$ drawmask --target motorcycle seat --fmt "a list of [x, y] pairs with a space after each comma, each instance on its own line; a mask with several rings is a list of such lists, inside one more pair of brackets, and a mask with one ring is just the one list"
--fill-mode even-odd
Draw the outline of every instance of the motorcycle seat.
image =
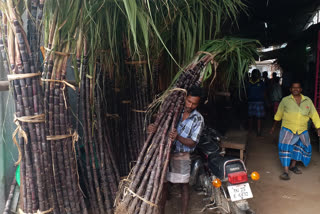
[[208, 159], [208, 166], [211, 171], [214, 175], [220, 179], [224, 179], [224, 166], [225, 162], [229, 161], [230, 160], [239, 159], [231, 156], [224, 156], [224, 157], [220, 155], [210, 155]]

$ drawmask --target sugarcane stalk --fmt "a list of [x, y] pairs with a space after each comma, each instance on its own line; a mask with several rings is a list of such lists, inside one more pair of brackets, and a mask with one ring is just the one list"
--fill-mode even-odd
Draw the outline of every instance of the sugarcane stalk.
[[[36, 127], [36, 133], [34, 133], [34, 129], [33, 124], [28, 124], [28, 128], [29, 128], [33, 151], [34, 156], [34, 160], [36, 168], [37, 184], [38, 188], [39, 202], [40, 210], [44, 210], [47, 208], [44, 199], [45, 196], [43, 183], [41, 173], [41, 164], [38, 146], [40, 145], [41, 137], [39, 127], [39, 123]], [[29, 62], [27, 52], [29, 49], [28, 45], [26, 42], [24, 33], [23, 29], [21, 32], [21, 27], [15, 17], [14, 10], [11, 6], [12, 2], [8, 0], [8, 5], [11, 9], [11, 18], [13, 19], [14, 27], [16, 34], [16, 47], [20, 48], [16, 50], [17, 58], [16, 62], [18, 65], [18, 71], [19, 69], [19, 64], [21, 64], [20, 59], [20, 55], [22, 60], [24, 73], [34, 72], [32, 68], [32, 58]], [[35, 107], [37, 111], [37, 100], [34, 101], [35, 105], [33, 106], [31, 105], [32, 101], [32, 98], [36, 99], [37, 97], [36, 95], [32, 97], [32, 94], [36, 94], [35, 90], [32, 89], [31, 82], [31, 78], [26, 78], [27, 86], [27, 90], [24, 95], [27, 95], [28, 101], [25, 99], [24, 106], [30, 107], [30, 111], [26, 111], [26, 115], [28, 116], [32, 115]], [[33, 210], [36, 210], [36, 206], [33, 202]], [[32, 87], [35, 89], [35, 81]], [[31, 64], [28, 63], [31, 62]], [[19, 81], [22, 82], [24, 81]]]
[[[134, 192], [135, 192], [138, 185], [139, 185], [140, 179], [142, 177], [145, 170], [147, 166], [146, 163], [150, 163], [149, 162], [153, 156], [154, 153], [157, 147], [157, 141], [158, 137], [155, 137], [154, 140], [149, 148], [145, 156], [144, 157], [144, 163], [140, 162], [142, 161], [138, 159], [138, 160], [133, 170], [134, 170], [132, 176], [134, 175], [135, 179], [130, 183], [129, 188], [130, 189]], [[124, 205], [122, 205], [123, 207], [127, 207], [130, 201], [131, 197], [127, 197], [122, 203]], [[154, 134], [150, 134], [149, 137], [151, 141], [151, 136]], [[129, 180], [131, 177], [131, 175], [129, 175]], [[141, 157], [142, 155], [138, 156]], [[149, 145], [145, 146], [148, 147], [148, 146]]]
[[[101, 119], [100, 100], [100, 95], [99, 90], [97, 90], [96, 97], [96, 109], [98, 121], [97, 121], [98, 141], [96, 141], [99, 146], [100, 153], [98, 154], [100, 155], [99, 159], [100, 167], [100, 171], [102, 183], [102, 190], [104, 198], [104, 204], [106, 208], [106, 211], [108, 214], [111, 213], [112, 208], [108, 190], [109, 190], [108, 185], [106, 179], [106, 168], [104, 160], [105, 160], [105, 153], [103, 145], [103, 139], [102, 130]], [[106, 163], [107, 165], [111, 163]]]
[[5, 15], [4, 17], [1, 10], [0, 12], [1, 28], [1, 33], [4, 34], [4, 37], [2, 38], [4, 46], [7, 48], [8, 47], [7, 38], [7, 34], [8, 36], [7, 31], [8, 33], [7, 28], [7, 18]]
[[[170, 122], [171, 122], [174, 105], [172, 102], [164, 128], [164, 130], [162, 133], [160, 144], [160, 148], [159, 155], [157, 158], [157, 161], [154, 168], [153, 167], [153, 172], [156, 179], [152, 179], [152, 182], [149, 182], [146, 192], [145, 197], [146, 200], [154, 201], [155, 193], [154, 195], [155, 190], [159, 190], [157, 188], [159, 182], [158, 183], [158, 179], [159, 177], [161, 164], [163, 151], [164, 147], [164, 141], [166, 140], [167, 132], [168, 131]], [[146, 212], [147, 208], [147, 204], [144, 202], [143, 202], [139, 213], [143, 214]], [[151, 196], [152, 192], [154, 194]], [[156, 187], [156, 188], [153, 188], [153, 186]], [[153, 195], [153, 199], [152, 197]]]
[[[49, 147], [46, 139], [47, 131], [45, 124], [40, 126], [41, 138], [41, 143], [40, 147], [41, 151], [44, 171], [42, 176], [44, 177], [48, 201], [47, 209], [53, 208], [55, 214], [56, 212], [58, 206], [56, 196], [53, 187], [54, 182], [52, 172], [52, 167], [51, 154], [50, 145]], [[33, 87], [34, 93], [38, 92], [37, 99], [39, 100], [39, 104], [38, 113], [41, 114], [45, 114], [46, 108], [40, 97], [43, 97], [41, 85], [37, 84], [36, 80], [33, 80]]]
[[[71, 143], [71, 138], [67, 138], [61, 141], [61, 148], [63, 152], [64, 167], [64, 172], [66, 176], [66, 180], [67, 198], [69, 199], [70, 207], [70, 212], [75, 213], [79, 213], [79, 200], [74, 196], [78, 194], [76, 194], [73, 189], [74, 177], [72, 177], [71, 166], [72, 162], [71, 157], [73, 159]], [[59, 119], [60, 123], [59, 126], [61, 135], [71, 134], [71, 130], [67, 127], [68, 122], [67, 118], [68, 112], [67, 113], [65, 107], [66, 92], [66, 88], [60, 83], [55, 83], [55, 93], [57, 97], [59, 105], [57, 106], [59, 114]], [[64, 56], [60, 59], [61, 63], [61, 67], [58, 67], [59, 71], [56, 74], [56, 80], [65, 80], [65, 75], [68, 56]], [[69, 50], [68, 43], [62, 52], [68, 52]]]
[[27, 3], [27, 9], [31, 12], [27, 13], [27, 25], [28, 31], [27, 29], [28, 35], [28, 39], [29, 43], [31, 46], [31, 58], [30, 58], [35, 64], [35, 70], [37, 70], [38, 66], [37, 59], [36, 55], [39, 49], [37, 45], [37, 36], [36, 23], [37, 9], [38, 5], [36, 4], [39, 3], [35, 0], [28, 0]]
[[84, 51], [84, 56], [82, 68], [81, 89], [81, 98], [82, 96], [81, 103], [82, 115], [83, 129], [84, 127], [83, 134], [83, 138], [84, 146], [86, 157], [86, 172], [88, 180], [88, 184], [89, 186], [87, 188], [89, 192], [90, 201], [91, 203], [92, 209], [97, 210], [97, 203], [95, 191], [94, 192], [93, 186], [94, 186], [91, 172], [90, 157], [88, 142], [87, 125], [87, 116], [86, 111], [90, 111], [87, 108], [86, 102], [89, 95], [87, 92], [86, 81], [86, 76], [87, 62], [86, 51]]
[[[139, 186], [139, 188], [136, 194], [140, 196], [143, 196], [144, 194], [145, 188], [149, 183], [153, 181], [153, 177], [152, 173], [154, 172], [154, 165], [157, 159], [157, 157], [159, 150], [156, 150], [148, 167], [144, 177]], [[139, 205], [140, 199], [137, 197], [135, 197], [131, 203], [128, 208], [128, 213], [135, 213], [137, 209], [138, 210], [140, 209], [140, 205], [138, 208], [137, 205]], [[146, 199], [145, 196], [144, 198]], [[145, 202], [140, 202], [143, 203]]]
[[[40, 26], [43, 15], [43, 9], [45, 0], [39, 0], [38, 10], [39, 10], [38, 14], [37, 21], [38, 32], [40, 32], [40, 28], [41, 30]], [[39, 39], [40, 41], [40, 36]]]
[[152, 97], [155, 97], [156, 94], [158, 94], [159, 77], [160, 69], [160, 59], [157, 59], [154, 64], [153, 66], [152, 73], [151, 81], [152, 83]]
[[[79, 88], [81, 87], [77, 88], [76, 92], [77, 96], [77, 101], [78, 105], [77, 106], [77, 110], [76, 115], [78, 116], [76, 124], [76, 129], [79, 133], [80, 126], [79, 128], [80, 120], [80, 113], [81, 109], [79, 104], [80, 104], [81, 95], [80, 91], [81, 89]], [[81, 155], [80, 142], [79, 142], [76, 144], [77, 148], [78, 157], [77, 157], [81, 172], [85, 173], [84, 172], [84, 169], [83, 164], [81, 159]], [[80, 69], [80, 63], [79, 65], [79, 71]]]
[[[135, 109], [137, 110], [141, 110], [141, 81], [138, 69], [135, 69], [136, 86], [135, 101]], [[138, 112], [135, 112], [135, 119], [137, 122], [136, 129], [137, 127], [137, 135], [136, 140], [137, 144], [142, 140], [140, 139], [142, 130], [141, 129], [141, 119]]]
[[[155, 124], [162, 128], [159, 128], [159, 132], [156, 132], [159, 134], [150, 133], [148, 138], [145, 143], [143, 148], [140, 154], [137, 162], [133, 170], [132, 174], [129, 175], [128, 179], [133, 179], [129, 186], [129, 189], [134, 192], [137, 191], [136, 189], [140, 183], [140, 179], [145, 171], [147, 165], [154, 156], [154, 153], [157, 148], [158, 142], [161, 138], [161, 134], [164, 126], [162, 125], [165, 121], [162, 117], [158, 116], [155, 122]], [[117, 207], [116, 213], [122, 213], [128, 206], [131, 200], [131, 196], [124, 198], [123, 202]], [[149, 148], [149, 143], [151, 140], [151, 144]], [[141, 192], [144, 189], [140, 189]], [[145, 156], [143, 154], [146, 152]], [[142, 161], [142, 157], [143, 159], [144, 157], [143, 162]]]
[[[111, 141], [109, 137], [107, 136], [105, 136], [105, 141], [106, 143], [104, 144], [106, 148], [107, 154], [109, 154], [108, 157], [110, 158], [111, 170], [115, 173], [113, 173], [115, 177], [115, 183], [111, 183], [112, 187], [113, 185], [112, 189], [116, 190], [117, 189], [116, 184], [119, 183], [120, 179], [120, 176], [118, 168], [113, 154], [114, 153], [110, 145], [110, 141]], [[108, 133], [109, 131], [108, 127], [107, 127], [105, 132]]]
[[[65, 213], [63, 198], [62, 188], [59, 173], [60, 173], [59, 166], [61, 167], [58, 160], [58, 153], [57, 151], [58, 149], [55, 141], [51, 140], [53, 141], [50, 141], [51, 148], [51, 152], [52, 164], [54, 166], [53, 170], [53, 174], [55, 187], [56, 197], [58, 202], [59, 208], [59, 213]], [[46, 115], [47, 113], [48, 130], [50, 136], [51, 136], [55, 135], [54, 126], [54, 93], [53, 89], [54, 85], [51, 81], [47, 85], [46, 93], [47, 93], [46, 97], [48, 97], [48, 109]], [[47, 79], [51, 79], [53, 75], [52, 76], [53, 67], [57, 65], [53, 61], [53, 57], [49, 55], [50, 59], [49, 62], [47, 75]], [[57, 59], [55, 59], [55, 62], [57, 62]]]
[[[28, 147], [27, 145], [25, 152], [26, 150], [26, 161], [28, 162], [26, 166], [26, 169], [29, 173], [28, 179], [27, 181], [29, 182], [32, 194], [32, 211], [34, 211], [38, 210], [37, 194], [40, 194], [41, 199], [43, 199], [42, 196], [42, 185], [40, 176], [41, 176], [38, 156], [35, 164], [37, 176], [40, 179], [36, 181], [39, 186], [38, 187], [38, 192], [36, 189], [34, 184], [33, 183], [33, 179], [30, 177], [33, 173], [33, 168], [31, 158], [33, 157], [29, 157], [30, 152], [28, 151]], [[21, 89], [22, 97], [22, 104], [24, 107], [26, 116], [31, 116], [33, 112], [29, 103], [30, 98], [29, 93], [30, 95], [28, 88], [29, 88], [24, 79], [20, 79], [19, 81], [22, 91]], [[16, 36], [15, 43], [16, 53], [15, 62], [17, 66], [18, 73], [22, 74], [23, 73], [23, 68], [22, 63], [20, 57], [20, 52], [18, 43], [18, 39]], [[38, 153], [36, 147], [37, 142], [36, 137], [34, 132], [34, 128], [33, 124], [29, 123], [24, 127], [28, 127], [29, 135], [30, 133], [31, 145], [33, 146], [33, 150], [36, 155]], [[15, 25], [16, 31], [16, 35], [21, 35], [19, 27], [15, 21]], [[19, 44], [24, 44], [24, 42], [20, 36], [20, 40]], [[41, 208], [44, 208], [43, 203], [41, 203]], [[19, 46], [24, 48], [24, 45]]]
[[[66, 179], [66, 181], [69, 179], [66, 174], [65, 169], [65, 160], [64, 162], [66, 156], [65, 154], [64, 143], [65, 139], [61, 140], [55, 140], [54, 143], [55, 145], [58, 164], [58, 174], [59, 176], [62, 193], [63, 201], [63, 205], [64, 209], [67, 213], [71, 212], [71, 208], [68, 195], [69, 189], [70, 187], [67, 182], [64, 182], [63, 183], [62, 179]], [[54, 135], [61, 135], [60, 120], [60, 97], [59, 99], [60, 93], [60, 83], [56, 82], [51, 82], [50, 85], [50, 90], [53, 96], [53, 125]], [[52, 80], [56, 79], [60, 80], [60, 75], [62, 63], [62, 59], [59, 55], [55, 56], [54, 66], [52, 74]]]
[[[155, 200], [155, 204], [159, 204], [161, 193], [162, 195], [163, 183], [164, 183], [167, 172], [167, 168], [169, 163], [170, 157], [170, 152], [173, 141], [170, 139], [168, 139], [168, 141], [164, 154], [165, 160], [163, 160], [163, 166], [161, 174], [159, 187], [157, 192]], [[180, 116], [184, 105], [183, 96], [180, 96], [178, 101], [177, 106], [178, 107], [175, 112], [175, 114], [173, 118], [172, 128], [171, 131], [173, 131], [176, 127], [179, 116]], [[152, 212], [149, 211], [148, 213], [157, 213], [158, 209], [157, 211], [154, 207]]]
[[8, 214], [10, 213], [10, 209], [12, 202], [13, 197], [14, 195], [16, 184], [17, 184], [15, 176], [14, 176], [10, 189], [9, 195], [7, 200], [5, 206], [3, 214]]
[[7, 54], [6, 52], [4, 43], [3, 39], [2, 28], [0, 31], [0, 49], [3, 62], [4, 69], [7, 74], [11, 73], [9, 71], [9, 65], [7, 59]]
[[[69, 139], [68, 146], [70, 164], [71, 172], [71, 176], [72, 180], [71, 180], [73, 191], [73, 196], [76, 201], [75, 206], [75, 211], [80, 214], [80, 205], [82, 208], [82, 212], [84, 213], [88, 213], [87, 209], [83, 196], [80, 192], [79, 177], [78, 178], [77, 165], [76, 154], [76, 150], [72, 145], [71, 139]], [[65, 86], [61, 88], [62, 92], [64, 89], [64, 93], [60, 94], [60, 111], [64, 110], [67, 117], [65, 120], [66, 120], [66, 125], [65, 130], [71, 130], [72, 128], [70, 115], [69, 108], [70, 110], [70, 105], [67, 106], [67, 108], [64, 108], [64, 99], [63, 94], [65, 94], [65, 102], [68, 103], [68, 95], [66, 87]], [[61, 80], [66, 80], [67, 66], [68, 57], [65, 57], [64, 60], [62, 69]], [[70, 48], [70, 44], [69, 43], [65, 52], [69, 52]], [[76, 180], [78, 182], [73, 182]]]
[[117, 191], [118, 178], [117, 177], [118, 172], [117, 171], [117, 167], [112, 163], [112, 159], [111, 154], [112, 156], [112, 152], [108, 147], [108, 142], [104, 142], [105, 146], [102, 143], [101, 147], [101, 151], [106, 154], [102, 156], [105, 158], [100, 160], [104, 162], [105, 173], [106, 175], [106, 180], [108, 183], [109, 188], [108, 188], [110, 191], [110, 200], [113, 201], [116, 193]]
[[[30, 189], [29, 182], [27, 184], [27, 181], [29, 173], [27, 175], [26, 164], [28, 159], [29, 161], [29, 158], [27, 159], [25, 154], [26, 146], [23, 138], [21, 136], [19, 139], [19, 144], [21, 151], [22, 157], [20, 165], [21, 178], [21, 182], [23, 186], [23, 193], [22, 191], [23, 199], [23, 208], [24, 210], [28, 210], [31, 212], [32, 208], [31, 205], [31, 201], [29, 204], [27, 198], [30, 202], [31, 200], [31, 193]], [[24, 110], [22, 104], [22, 95], [20, 87], [20, 84], [18, 80], [14, 80], [12, 85], [15, 93], [16, 109], [16, 114], [19, 118], [20, 117], [24, 115]], [[18, 70], [16, 69], [15, 68], [14, 62], [15, 61], [11, 62], [11, 66], [12, 70]], [[11, 38], [7, 41], [10, 41], [10, 45], [13, 42]], [[22, 128], [26, 129], [26, 127], [24, 123]], [[14, 57], [10, 59], [14, 60]], [[30, 204], [30, 206], [27, 205]], [[8, 52], [11, 53], [13, 52]]]
[[[149, 179], [149, 174], [145, 174], [137, 192], [138, 195], [142, 195], [144, 193], [145, 189], [146, 182], [151, 180], [152, 182], [154, 181], [153, 179]], [[154, 161], [155, 162], [158, 158], [156, 154], [153, 154], [153, 159], [154, 157], [153, 163], [150, 163], [149, 167], [147, 171], [147, 172], [151, 173], [152, 172], [150, 171], [155, 169]], [[134, 208], [138, 202], [138, 199], [134, 199], [134, 200], [131, 204], [129, 209], [129, 213], [134, 213]], [[169, 122], [167, 122], [165, 126], [162, 128], [161, 129], [160, 133], [165, 133], [167, 131], [167, 127]], [[156, 139], [155, 138], [155, 142], [157, 142], [165, 135], [158, 135]], [[161, 148], [159, 152], [160, 154], [161, 150]], [[146, 200], [148, 199], [146, 198], [145, 198]], [[145, 202], [140, 202], [143, 203]], [[158, 151], [157, 149], [156, 151]]]
[[[97, 200], [100, 211], [102, 214], [104, 211], [104, 206], [103, 206], [101, 194], [100, 189], [97, 173], [97, 171], [95, 161], [95, 155], [93, 147], [92, 129], [91, 124], [91, 117], [90, 112], [91, 112], [89, 99], [87, 99], [86, 106], [87, 110], [86, 115], [87, 113], [87, 125], [88, 141], [92, 166], [93, 176], [94, 181], [94, 185], [96, 192]], [[91, 92], [91, 87], [90, 80], [89, 78], [86, 78], [86, 89], [87, 93], [91, 95], [90, 90]], [[90, 98], [90, 97], [91, 96], [87, 97]]]
[[27, 210], [28, 198], [27, 186], [26, 179], [26, 164], [24, 144], [25, 143], [23, 137], [19, 138], [19, 144], [21, 151], [22, 156], [20, 164], [20, 184], [22, 188], [20, 189], [22, 190], [21, 192], [23, 203], [22, 208], [23, 210]]

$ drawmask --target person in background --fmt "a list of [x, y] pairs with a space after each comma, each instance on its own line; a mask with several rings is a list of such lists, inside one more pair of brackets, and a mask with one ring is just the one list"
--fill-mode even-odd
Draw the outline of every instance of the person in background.
[[269, 79], [268, 75], [268, 71], [264, 71], [262, 74], [263, 77], [262, 77], [265, 87], [265, 91], [264, 102], [266, 115], [270, 115], [272, 111], [272, 104], [270, 94], [271, 94], [271, 90], [270, 90], [272, 86], [273, 80], [274, 79]]
[[[168, 182], [176, 184], [180, 184], [181, 188], [182, 197], [181, 201], [182, 205], [182, 214], [186, 214], [188, 205], [189, 197], [189, 181], [191, 169], [191, 165], [190, 152], [194, 151], [195, 147], [199, 141], [202, 130], [204, 126], [204, 120], [202, 116], [196, 109], [200, 103], [202, 95], [202, 88], [194, 86], [189, 89], [187, 96], [185, 100], [185, 105], [176, 129], [168, 134], [173, 143], [173, 150], [170, 156], [170, 160], [167, 175], [167, 182], [164, 183], [162, 197], [160, 204], [160, 213], [163, 214], [164, 213], [167, 196]], [[148, 132], [150, 133], [155, 132], [157, 128], [153, 123], [148, 126]]]
[[278, 73], [274, 72], [272, 74], [272, 79], [269, 80], [270, 84], [269, 87], [269, 91], [271, 95], [272, 92], [272, 87], [275, 82], [276, 77], [277, 79], [277, 74]]
[[278, 107], [283, 95], [282, 94], [282, 89], [279, 82], [280, 82], [280, 77], [276, 77], [274, 78], [273, 79], [273, 84], [272, 84], [270, 97], [272, 102], [273, 107], [273, 111], [275, 115], [276, 114]]
[[261, 137], [261, 120], [265, 115], [264, 103], [265, 93], [265, 84], [261, 79], [261, 74], [259, 70], [255, 68], [252, 72], [252, 74], [247, 87], [248, 105], [249, 128], [249, 132], [251, 132], [252, 128], [253, 119], [255, 118], [257, 121], [257, 135]]
[[262, 78], [266, 85], [269, 83], [270, 79], [268, 77], [268, 71], [264, 71], [262, 74]]
[[302, 171], [296, 167], [296, 162], [301, 161], [306, 167], [310, 163], [312, 148], [310, 143], [310, 139], [308, 131], [308, 121], [311, 119], [317, 129], [318, 136], [320, 136], [320, 121], [318, 113], [313, 104], [310, 98], [301, 94], [302, 90], [300, 82], [297, 81], [292, 83], [290, 90], [291, 91], [291, 95], [284, 97], [281, 101], [275, 116], [274, 117], [274, 124], [269, 134], [273, 134], [275, 128], [278, 122], [282, 120], [282, 123], [279, 138], [278, 150], [281, 163], [284, 168], [284, 172], [279, 176], [283, 180], [290, 180], [289, 170], [296, 174], [302, 174]]

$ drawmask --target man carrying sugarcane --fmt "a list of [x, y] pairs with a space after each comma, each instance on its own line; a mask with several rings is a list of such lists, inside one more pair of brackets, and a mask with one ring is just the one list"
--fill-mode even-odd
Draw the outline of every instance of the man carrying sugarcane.
[[[167, 177], [167, 181], [163, 187], [163, 192], [160, 207], [160, 213], [164, 213], [165, 203], [166, 203], [167, 195], [168, 182], [181, 185], [182, 199], [182, 214], [186, 214], [188, 205], [189, 195], [189, 182], [191, 167], [190, 152], [194, 151], [195, 147], [199, 141], [200, 136], [204, 125], [204, 120], [202, 116], [196, 109], [200, 102], [202, 91], [201, 87], [197, 87], [193, 86], [188, 92], [187, 96], [185, 100], [185, 106], [177, 126], [177, 129], [169, 133], [169, 136], [172, 141], [174, 141], [168, 169]], [[155, 132], [157, 127], [152, 124], [148, 127], [148, 132]]]
[[302, 89], [300, 82], [293, 82], [290, 89], [291, 95], [284, 97], [280, 103], [276, 114], [274, 117], [275, 121], [270, 133], [273, 134], [276, 124], [282, 119], [282, 126], [280, 131], [278, 148], [280, 160], [284, 168], [284, 172], [279, 176], [283, 180], [289, 180], [289, 170], [296, 174], [302, 174], [302, 171], [296, 167], [296, 162], [301, 160], [306, 167], [310, 163], [312, 150], [310, 142], [310, 138], [308, 132], [308, 122], [311, 118], [317, 130], [319, 137], [320, 135], [320, 121], [319, 116], [310, 98], [307, 97], [301, 94]]

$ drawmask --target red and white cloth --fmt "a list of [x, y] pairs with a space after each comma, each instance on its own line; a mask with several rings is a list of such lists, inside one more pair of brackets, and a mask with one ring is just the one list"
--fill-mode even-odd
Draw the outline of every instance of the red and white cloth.
[[167, 174], [167, 181], [168, 181], [172, 183], [189, 183], [191, 167], [190, 153], [186, 152], [182, 152], [184, 153], [175, 153], [171, 154], [168, 171]]

